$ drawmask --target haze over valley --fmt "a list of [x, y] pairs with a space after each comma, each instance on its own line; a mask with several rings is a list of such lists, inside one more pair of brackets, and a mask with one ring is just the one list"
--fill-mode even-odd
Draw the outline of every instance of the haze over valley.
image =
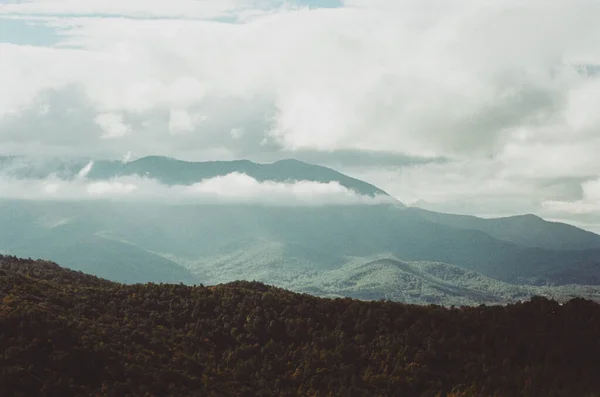
[[259, 281], [295, 291], [324, 296], [346, 296], [370, 300], [387, 299], [411, 303], [463, 304], [506, 303], [541, 294], [563, 300], [570, 296], [585, 296], [597, 300], [600, 281], [600, 236], [566, 224], [549, 222], [530, 214], [492, 220], [440, 213], [406, 206], [378, 187], [327, 168], [291, 159], [263, 165], [247, 161], [195, 163], [154, 156], [131, 161], [43, 161], [24, 158], [4, 158], [0, 172], [8, 188], [0, 203], [0, 249], [4, 254], [48, 259], [72, 268], [124, 283], [159, 282], [212, 285], [241, 279]]

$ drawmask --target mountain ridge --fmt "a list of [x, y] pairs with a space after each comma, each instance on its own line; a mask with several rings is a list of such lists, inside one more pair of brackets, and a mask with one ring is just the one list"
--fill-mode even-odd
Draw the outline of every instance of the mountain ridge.
[[406, 209], [433, 222], [461, 229], [473, 229], [483, 231], [495, 238], [513, 243], [522, 244], [526, 243], [530, 246], [539, 248], [564, 250], [600, 249], [600, 235], [566, 223], [548, 221], [534, 214], [528, 214], [490, 218], [483, 218], [470, 215], [460, 215], [436, 212], [416, 207], [409, 207]]
[[[165, 156], [146, 156], [138, 159], [126, 162], [115, 160], [81, 159], [72, 162], [59, 160], [48, 160], [46, 165], [42, 159], [30, 162], [17, 157], [5, 157], [0, 162], [0, 169], [21, 178], [46, 178], [53, 174], [66, 179], [74, 179], [87, 166], [91, 165], [90, 169], [85, 173], [85, 177], [92, 180], [102, 180], [134, 175], [155, 179], [159, 182], [168, 185], [188, 185], [219, 176], [223, 176], [236, 172], [245, 174], [259, 181], [288, 182], [309, 181], [323, 183], [336, 182], [349, 189], [366, 196], [382, 196], [391, 197], [387, 192], [369, 183], [349, 176], [330, 168], [307, 163], [293, 159], [285, 159], [269, 163], [257, 163], [246, 159], [221, 161], [187, 161]], [[396, 200], [396, 205], [403, 205]]]

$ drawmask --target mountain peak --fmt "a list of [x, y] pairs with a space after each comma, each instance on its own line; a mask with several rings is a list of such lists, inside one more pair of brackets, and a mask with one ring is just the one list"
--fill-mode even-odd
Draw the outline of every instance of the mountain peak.
[[526, 213], [528, 214], [525, 214], [510, 216], [498, 218], [496, 219], [510, 219], [514, 220], [535, 221], [545, 221], [544, 219], [536, 215], [531, 213]]
[[129, 164], [134, 163], [164, 163], [162, 164], [174, 163], [183, 165], [186, 164], [190, 165], [213, 164], [223, 164], [227, 163], [236, 164], [242, 164], [259, 165], [247, 159], [231, 160], [222, 160], [200, 161], [181, 160], [173, 157], [157, 155], [148, 155], [129, 162]]
[[290, 158], [285, 158], [287, 159], [282, 159], [274, 162], [272, 163], [273, 165], [278, 164], [292, 164], [311, 165], [309, 164], [296, 159]]

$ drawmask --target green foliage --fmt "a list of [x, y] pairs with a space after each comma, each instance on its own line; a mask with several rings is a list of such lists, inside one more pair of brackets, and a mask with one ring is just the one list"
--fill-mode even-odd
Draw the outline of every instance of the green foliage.
[[447, 309], [437, 306], [414, 306], [384, 301], [364, 302], [348, 299], [325, 299], [293, 293], [256, 282], [238, 282], [213, 287], [158, 284], [123, 285], [64, 269], [53, 263], [0, 257], [0, 396], [396, 396], [513, 396], [584, 397], [600, 390], [600, 305], [578, 298], [562, 305], [542, 297], [514, 305]]

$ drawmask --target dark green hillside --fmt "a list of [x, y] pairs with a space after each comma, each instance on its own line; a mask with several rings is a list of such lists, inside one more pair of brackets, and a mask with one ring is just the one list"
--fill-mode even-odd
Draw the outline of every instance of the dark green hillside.
[[0, 396], [419, 396], [594, 396], [600, 389], [600, 305], [577, 298], [563, 305], [541, 298], [505, 307], [479, 307], [447, 310], [436, 306], [423, 307], [387, 302], [363, 302], [347, 299], [329, 300], [296, 294], [258, 283], [240, 282], [213, 287], [155, 284], [122, 285], [63, 269], [54, 264], [0, 256]]

